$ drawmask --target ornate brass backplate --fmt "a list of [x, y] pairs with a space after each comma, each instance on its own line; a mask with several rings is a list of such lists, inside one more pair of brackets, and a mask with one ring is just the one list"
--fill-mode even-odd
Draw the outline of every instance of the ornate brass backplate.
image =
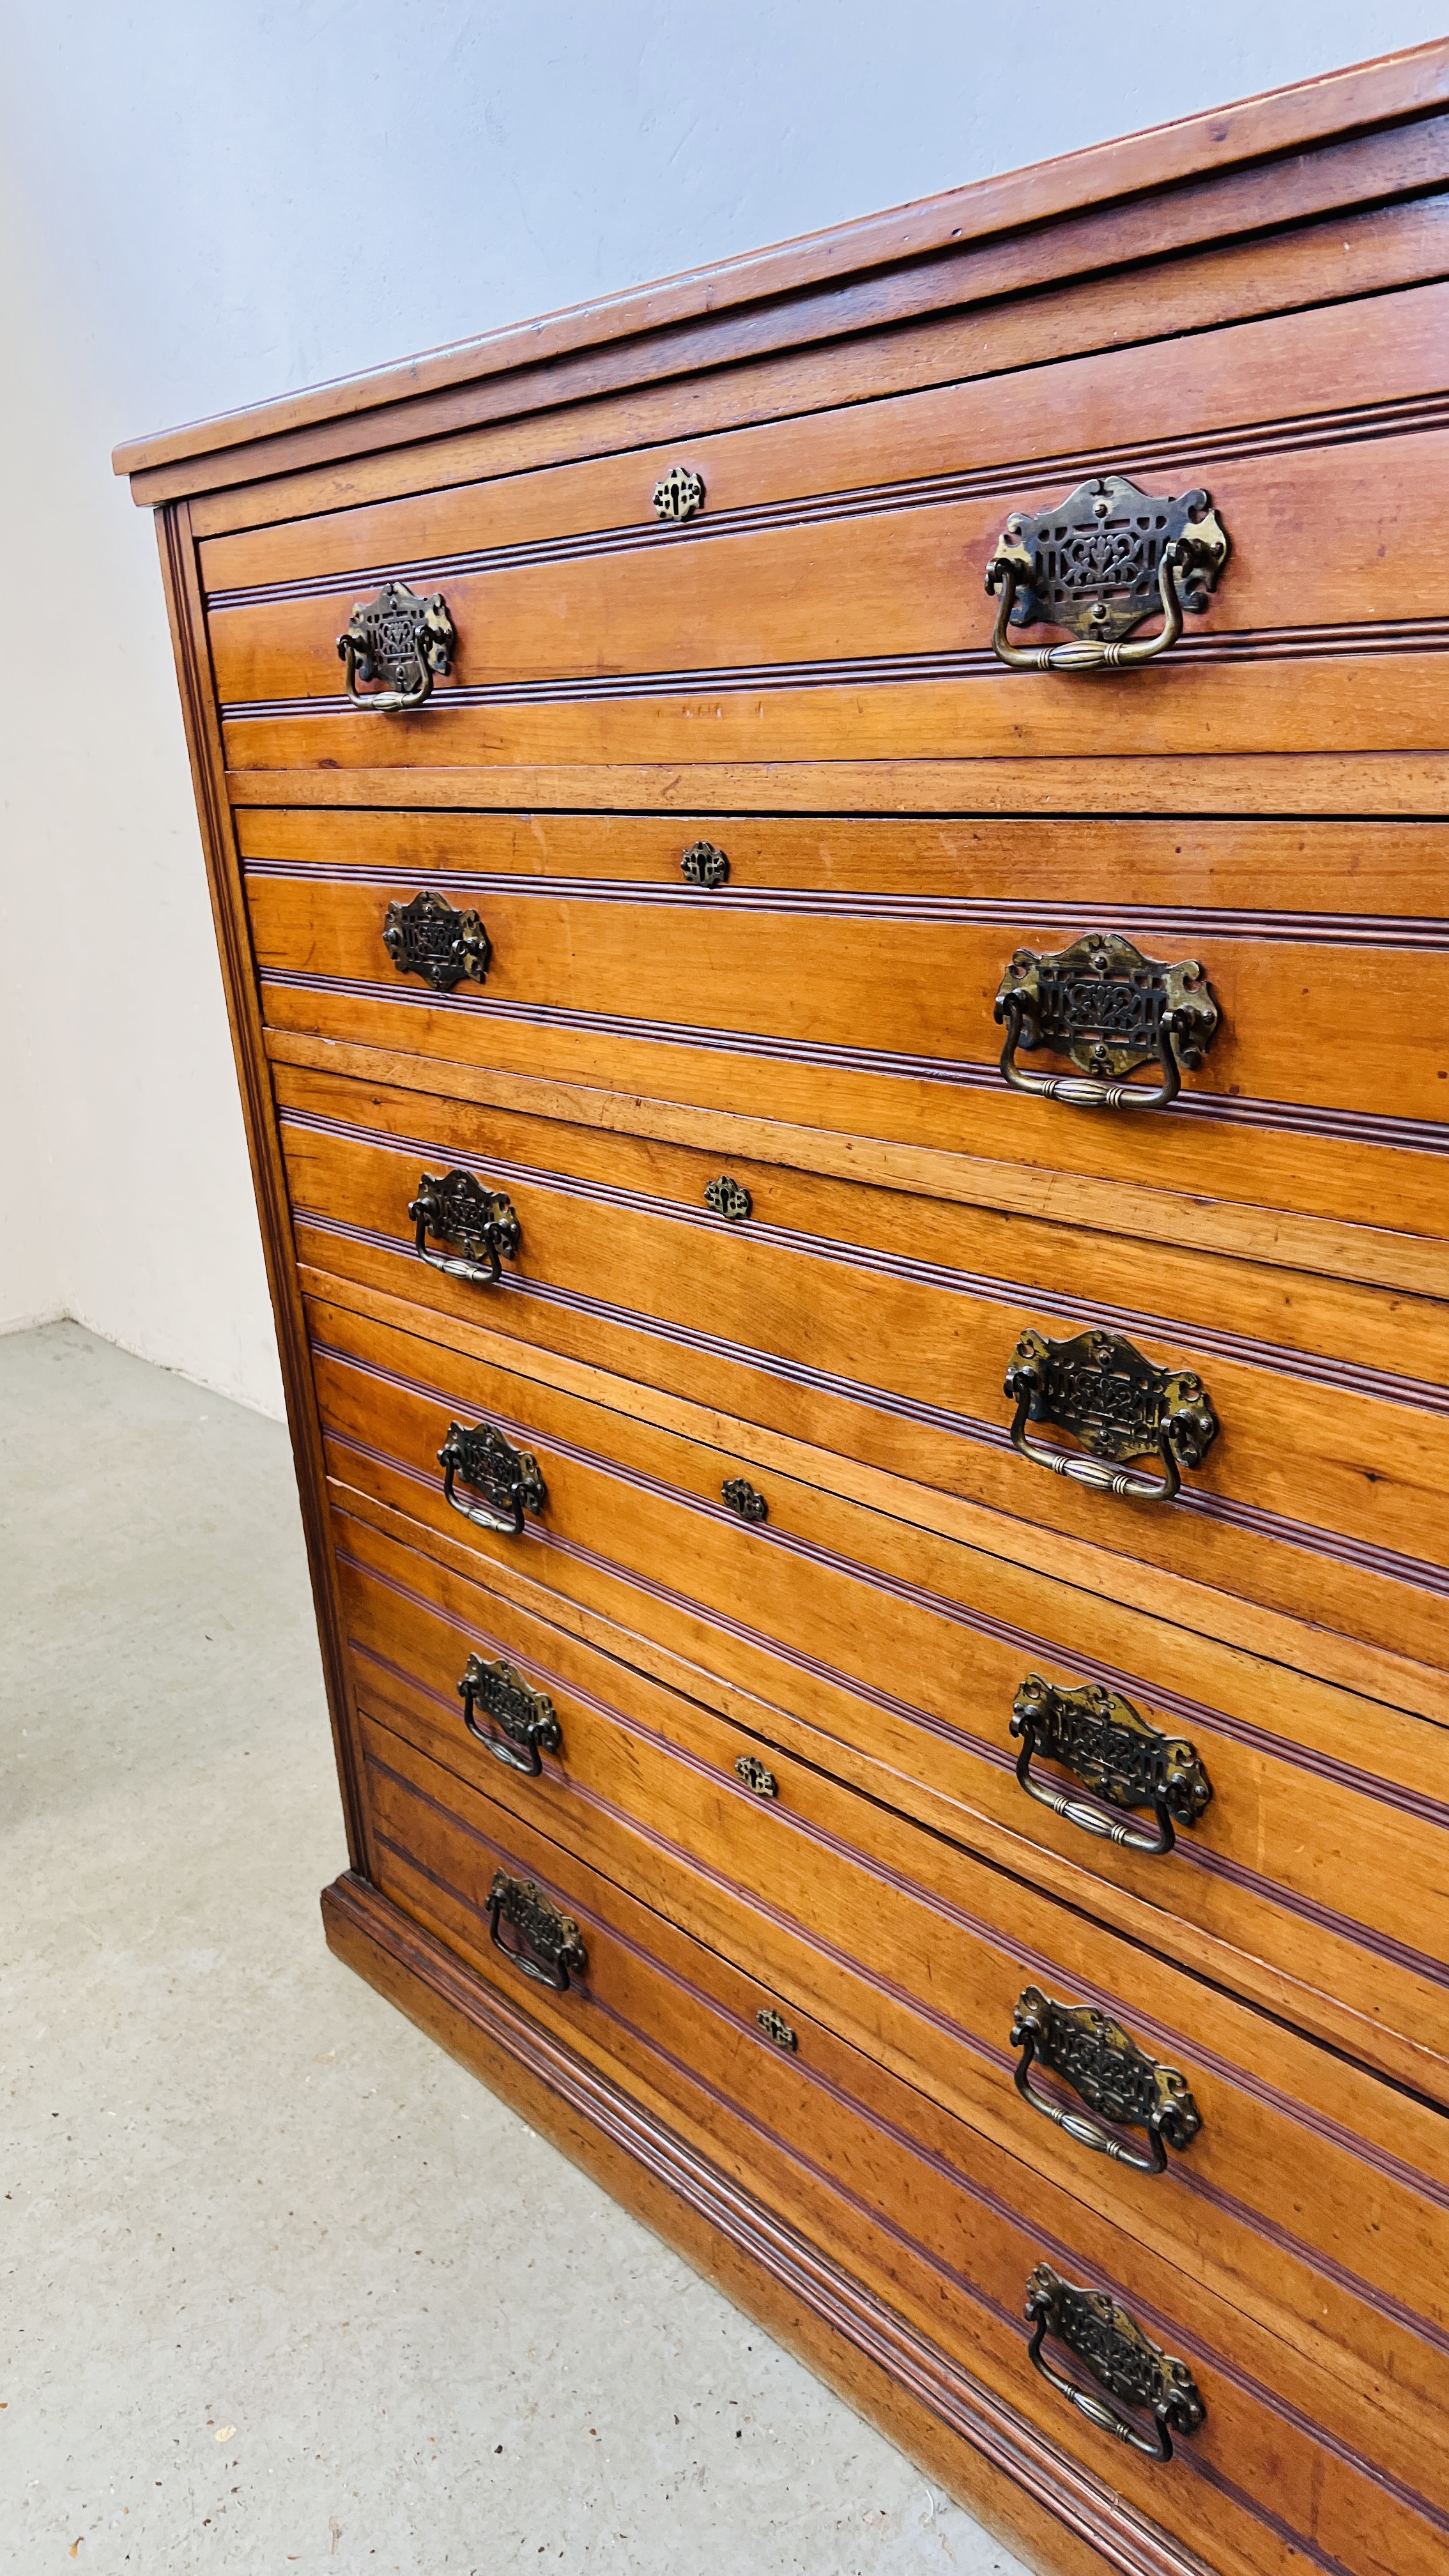
[[[1060, 1689], [1031, 1673], [1017, 1689], [1009, 1732], [1022, 1743], [1016, 1771], [1021, 1786], [1040, 1804], [1090, 1833], [1152, 1856], [1165, 1854], [1173, 1848], [1176, 1827], [1193, 1828], [1213, 1798], [1212, 1785], [1192, 1743], [1156, 1730], [1124, 1696], [1096, 1683]], [[1031, 1776], [1031, 1760], [1037, 1751], [1072, 1773], [1092, 1796], [1121, 1811], [1154, 1809], [1156, 1830], [1151, 1834], [1115, 1820]]]
[[[1189, 2436], [1206, 2420], [1206, 2404], [1186, 2365], [1156, 2346], [1125, 2308], [1107, 2294], [1071, 2285], [1043, 2262], [1029, 2276], [1024, 2314], [1033, 2329], [1029, 2350], [1033, 2365], [1068, 2401], [1097, 2425], [1147, 2457], [1165, 2461], [1172, 2457], [1172, 2435]], [[1152, 2439], [1043, 2359], [1042, 2345], [1048, 2333], [1065, 2345], [1111, 2396], [1150, 2415], [1154, 2428]]]
[[698, 840], [682, 852], [680, 863], [682, 874], [692, 883], [707, 890], [716, 890], [729, 879], [730, 863], [724, 850], [706, 840]]
[[681, 523], [702, 511], [705, 499], [705, 481], [698, 472], [683, 465], [675, 465], [666, 472], [654, 489], [653, 504], [656, 514], [663, 520]]
[[485, 984], [492, 953], [491, 941], [476, 911], [456, 909], [432, 890], [424, 890], [407, 902], [390, 902], [382, 931], [383, 943], [398, 972], [422, 976], [437, 992], [450, 991], [465, 978]]
[[[1219, 1428], [1209, 1397], [1197, 1372], [1154, 1365], [1122, 1336], [1096, 1328], [1062, 1341], [1049, 1340], [1029, 1327], [1020, 1337], [1006, 1375], [1004, 1391], [1017, 1405], [1010, 1437], [1022, 1455], [1076, 1482], [1145, 1499], [1171, 1499], [1180, 1489], [1180, 1467], [1200, 1465]], [[1027, 1422], [1054, 1424], [1080, 1441], [1087, 1456], [1031, 1441], [1027, 1434]], [[1163, 1472], [1157, 1481], [1127, 1472], [1123, 1462], [1156, 1452]]]
[[[1020, 1091], [1088, 1106], [1154, 1108], [1169, 1105], [1180, 1089], [1180, 1068], [1197, 1069], [1216, 1032], [1220, 1016], [1200, 962], [1191, 959], [1170, 965], [1149, 959], [1129, 940], [1117, 933], [1088, 933], [1059, 953], [1017, 949], [1003, 976], [995, 999], [994, 1018], [1007, 1032], [1000, 1065], [1008, 1084]], [[1024, 1072], [1014, 1063], [1018, 1047], [1028, 1052], [1043, 1048], [1068, 1057], [1088, 1080]], [[1129, 1086], [1127, 1076], [1154, 1060], [1159, 1066], [1159, 1084], [1150, 1088]]]
[[[444, 1274], [476, 1284], [497, 1284], [501, 1255], [515, 1256], [522, 1236], [517, 1217], [507, 1194], [490, 1190], [471, 1173], [456, 1169], [440, 1177], [424, 1173], [407, 1213], [415, 1225], [415, 1249], [419, 1256]], [[454, 1244], [460, 1258], [449, 1259], [427, 1252], [426, 1237]]]
[[[516, 1450], [494, 1426], [484, 1423], [469, 1427], [453, 1423], [437, 1459], [444, 1469], [444, 1497], [453, 1507], [478, 1525], [510, 1536], [522, 1533], [524, 1511], [541, 1512], [547, 1504], [547, 1491], [533, 1454]], [[480, 1499], [479, 1507], [458, 1499], [454, 1489], [456, 1481], [468, 1486]]]
[[[387, 581], [372, 601], [354, 605], [348, 626], [337, 639], [337, 652], [345, 664], [347, 693], [356, 703], [384, 713], [406, 710], [423, 704], [431, 693], [434, 676], [449, 672], [457, 637], [441, 592], [423, 598], [402, 581]], [[356, 683], [384, 682], [383, 691], [364, 698]]]
[[778, 1795], [778, 1783], [774, 1775], [758, 1757], [751, 1755], [742, 1755], [735, 1760], [734, 1769], [741, 1782], [756, 1795], [772, 1799]]
[[[519, 1671], [504, 1659], [488, 1662], [471, 1653], [457, 1688], [464, 1705], [464, 1724], [502, 1763], [530, 1777], [541, 1774], [541, 1753], [558, 1754], [562, 1749], [562, 1733], [551, 1698], [529, 1686]], [[478, 1722], [476, 1712], [482, 1710], [508, 1741], [502, 1742]]]
[[718, 1214], [732, 1222], [743, 1221], [750, 1216], [752, 1209], [751, 1193], [729, 1175], [722, 1174], [707, 1185], [704, 1194], [705, 1203]]
[[746, 1522], [763, 1523], [768, 1517], [767, 1499], [742, 1477], [724, 1480], [722, 1487], [722, 1497], [727, 1506]]
[[798, 2048], [798, 2039], [795, 2031], [773, 2007], [758, 2010], [756, 2017], [759, 2028], [774, 2045], [793, 2054]]
[[[1036, 514], [1013, 513], [986, 572], [986, 591], [1000, 593], [993, 649], [1011, 667], [1038, 669], [1103, 669], [1156, 658], [1181, 635], [1183, 612], [1203, 614], [1229, 555], [1229, 539], [1203, 488], [1176, 497], [1148, 494], [1118, 475], [1087, 480], [1056, 506]], [[1023, 651], [1007, 642], [1008, 628], [1053, 625], [1075, 639], [1066, 645]], [[1158, 608], [1164, 614], [1162, 631], [1140, 644], [1126, 643], [1133, 630]]]
[[[560, 1993], [568, 1990], [572, 1975], [582, 1976], [587, 1970], [587, 1953], [577, 1923], [555, 1906], [535, 1881], [519, 1879], [500, 1869], [495, 1876], [489, 1894], [490, 1935], [493, 1943], [522, 1973]], [[499, 1921], [506, 1919], [518, 1934], [521, 1947], [503, 1940]]]
[[[1180, 2071], [1151, 2059], [1116, 2020], [1094, 2007], [1061, 2005], [1030, 1985], [1017, 2001], [1010, 2043], [1022, 2052], [1013, 2080], [1024, 2100], [1081, 2143], [1144, 2172], [1159, 2173], [1165, 2169], [1167, 2147], [1184, 2152], [1203, 2124], [1187, 2083]], [[1087, 2121], [1032, 2086], [1030, 2071], [1034, 2061], [1061, 2077], [1097, 2117]], [[1114, 2135], [1102, 2123], [1145, 2129], [1149, 2146], [1144, 2153]]]

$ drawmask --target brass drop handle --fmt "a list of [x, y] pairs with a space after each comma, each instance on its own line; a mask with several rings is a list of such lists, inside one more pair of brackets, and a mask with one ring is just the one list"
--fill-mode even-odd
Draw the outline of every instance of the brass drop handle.
[[[1031, 1986], [1018, 1999], [1009, 2040], [1021, 2053], [1013, 2078], [1023, 2100], [1075, 2141], [1143, 2173], [1159, 2176], [1166, 2168], [1168, 2146], [1183, 2153], [1203, 2124], [1187, 2083], [1180, 2071], [1151, 2059], [1117, 2021], [1097, 2009], [1058, 2004]], [[1060, 2103], [1031, 2083], [1031, 2068], [1038, 2062], [1063, 2080], [1088, 2107], [1085, 2115]], [[1141, 2150], [1119, 2135], [1122, 2126], [1144, 2128], [1148, 2144]]]
[[[443, 1177], [421, 1174], [417, 1194], [408, 1206], [408, 1214], [415, 1224], [415, 1250], [419, 1258], [446, 1276], [479, 1286], [497, 1285], [501, 1276], [501, 1254], [516, 1255], [522, 1235], [518, 1220], [507, 1194], [486, 1189], [469, 1171], [453, 1170]], [[460, 1247], [455, 1258], [436, 1254], [426, 1249], [428, 1235]]]
[[995, 1017], [1007, 1030], [999, 1067], [1008, 1085], [1019, 1093], [1082, 1107], [1137, 1110], [1167, 1108], [1176, 1099], [1182, 1083], [1172, 1042], [1175, 1022], [1167, 1013], [1160, 1024], [1156, 1053], [1161, 1078], [1155, 1089], [1123, 1082], [1108, 1083], [1093, 1077], [1043, 1074], [1018, 1067], [1015, 1054], [1028, 1026], [1017, 998], [1008, 995], [996, 1008]]
[[[1154, 2343], [1126, 2310], [1106, 2293], [1071, 2285], [1044, 2262], [1029, 2276], [1024, 2314], [1032, 2329], [1028, 2352], [1033, 2368], [1071, 2405], [1096, 2426], [1150, 2460], [1165, 2462], [1173, 2457], [1173, 2436], [1186, 2437], [1200, 2429], [1208, 2410], [1187, 2366]], [[1054, 2367], [1042, 2353], [1048, 2333], [1065, 2345], [1111, 2398], [1136, 2407], [1151, 2418], [1153, 2430], [1149, 2436], [1111, 2404]]]
[[1086, 638], [1048, 647], [1022, 648], [1008, 642], [1008, 626], [1019, 595], [1031, 588], [1033, 564], [1020, 539], [1020, 521], [1009, 522], [986, 576], [988, 592], [1000, 590], [992, 644], [997, 659], [1017, 670], [1095, 670], [1136, 665], [1156, 659], [1178, 642], [1183, 630], [1183, 610], [1174, 575], [1180, 562], [1185, 570], [1191, 559], [1173, 547], [1164, 548], [1159, 564], [1157, 590], [1164, 621], [1161, 631], [1145, 642], [1103, 641]]
[[[1219, 1013], [1200, 962], [1191, 959], [1171, 965], [1151, 960], [1119, 933], [1088, 933], [1059, 953], [1017, 949], [1004, 973], [994, 1001], [994, 1018], [1007, 1032], [999, 1063], [1004, 1079], [1015, 1091], [1079, 1106], [1137, 1110], [1166, 1108], [1179, 1096], [1182, 1069], [1198, 1068], [1219, 1026]], [[1022, 1069], [1016, 1061], [1018, 1049], [1044, 1048], [1065, 1056], [1079, 1068], [1076, 1074], [1051, 1075]], [[1126, 1077], [1151, 1061], [1159, 1067], [1156, 1087], [1135, 1086]]]
[[[1022, 1742], [1015, 1775], [1028, 1796], [1064, 1820], [1093, 1835], [1145, 1856], [1165, 1856], [1174, 1849], [1176, 1827], [1193, 1828], [1212, 1799], [1213, 1788], [1193, 1745], [1154, 1728], [1125, 1696], [1093, 1682], [1072, 1688], [1056, 1687], [1029, 1673], [1015, 1694], [1009, 1733]], [[1100, 1805], [1090, 1804], [1031, 1776], [1032, 1757], [1038, 1750], [1076, 1775]], [[1151, 1807], [1156, 1821], [1150, 1830], [1126, 1822], [1126, 1811]]]
[[[572, 1977], [581, 1977], [587, 1970], [587, 1953], [577, 1923], [555, 1906], [535, 1881], [518, 1879], [500, 1870], [493, 1879], [488, 1906], [491, 1942], [520, 1973], [560, 1994], [569, 1991]], [[507, 1919], [518, 1938], [505, 1941], [500, 1926]]]
[[[456, 635], [441, 592], [424, 599], [402, 581], [385, 582], [374, 600], [355, 604], [348, 626], [337, 639], [337, 653], [344, 663], [346, 692], [351, 703], [367, 711], [390, 713], [415, 711], [431, 697], [434, 675], [449, 672]], [[357, 684], [380, 676], [393, 685], [364, 694]]]
[[[1198, 1466], [1219, 1429], [1209, 1396], [1196, 1372], [1155, 1366], [1120, 1335], [1094, 1330], [1057, 1342], [1027, 1328], [1018, 1341], [1004, 1381], [1004, 1392], [1016, 1402], [1009, 1437], [1014, 1448], [1031, 1462], [1090, 1489], [1152, 1501], [1171, 1501], [1181, 1490], [1181, 1465]], [[1041, 1420], [1066, 1429], [1084, 1442], [1083, 1450], [1073, 1451], [1031, 1439], [1027, 1425]], [[1161, 1469], [1156, 1478], [1135, 1471], [1125, 1462], [1156, 1452]]]
[[[444, 1501], [480, 1528], [508, 1536], [522, 1535], [525, 1509], [541, 1513], [548, 1493], [532, 1453], [518, 1451], [491, 1425], [462, 1426], [454, 1422], [437, 1458], [444, 1471]], [[480, 1504], [460, 1500], [454, 1488], [459, 1479], [484, 1498]]]
[[[541, 1776], [543, 1752], [556, 1755], [562, 1752], [562, 1733], [554, 1706], [547, 1694], [532, 1689], [515, 1667], [502, 1658], [488, 1663], [471, 1653], [457, 1688], [463, 1703], [464, 1726], [500, 1763], [527, 1777]], [[479, 1722], [479, 1711], [494, 1722], [492, 1727]]]
[[[1002, 663], [1015, 670], [1084, 672], [1139, 665], [1159, 658], [1182, 637], [1184, 611], [1202, 614], [1228, 556], [1230, 542], [1203, 489], [1177, 497], [1148, 495], [1124, 478], [1108, 475], [1088, 480], [1056, 507], [1038, 514], [1013, 513], [985, 574], [986, 592], [999, 594], [992, 650]], [[1013, 617], [1018, 625], [1049, 624], [1066, 630], [1072, 641], [1025, 649], [1007, 641]], [[1133, 629], [1160, 607], [1164, 624], [1145, 642], [1126, 641]]]

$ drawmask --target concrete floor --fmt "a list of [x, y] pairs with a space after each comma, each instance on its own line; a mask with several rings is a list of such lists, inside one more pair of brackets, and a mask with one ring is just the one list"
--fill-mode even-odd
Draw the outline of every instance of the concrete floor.
[[0, 1340], [0, 1513], [7, 1769], [0, 1862], [6, 2114], [0, 2252], [0, 2567], [9, 2575], [229, 2570], [252, 2576], [481, 2576], [536, 2567], [666, 2576], [1021, 2576], [1018, 2563], [735, 2310], [324, 1951], [315, 1898], [345, 1858], [286, 1438], [282, 1429], [64, 1324]]

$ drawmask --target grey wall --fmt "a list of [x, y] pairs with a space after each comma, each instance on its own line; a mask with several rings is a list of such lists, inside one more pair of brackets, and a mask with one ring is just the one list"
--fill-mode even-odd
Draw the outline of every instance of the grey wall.
[[978, 0], [671, 0], [506, 0], [232, 0], [225, 11], [172, 0], [0, 0], [0, 342], [11, 362], [0, 414], [7, 647], [0, 684], [0, 846], [6, 991], [0, 1011], [0, 1324], [69, 1311], [106, 1336], [271, 1410], [281, 1402], [149, 523], [108, 475], [112, 442], [934, 191], [1445, 32], [1431, 0], [1192, 0], [1172, 10], [1131, 0], [1104, 14], [1045, 0], [987, 7]]

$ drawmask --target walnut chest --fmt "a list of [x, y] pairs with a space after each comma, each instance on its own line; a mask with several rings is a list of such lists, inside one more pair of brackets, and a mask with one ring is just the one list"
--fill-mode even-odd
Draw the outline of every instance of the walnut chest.
[[1449, 45], [1438, 45], [119, 453], [138, 501], [155, 507], [288, 1388], [353, 1866], [322, 1900], [333, 1947], [696, 2260], [1038, 2563], [1065, 2576], [1429, 2576], [1449, 2558], [1445, 2235], [1449, 2198], [1449, 1394], [1444, 1385], [1449, 1089]]

